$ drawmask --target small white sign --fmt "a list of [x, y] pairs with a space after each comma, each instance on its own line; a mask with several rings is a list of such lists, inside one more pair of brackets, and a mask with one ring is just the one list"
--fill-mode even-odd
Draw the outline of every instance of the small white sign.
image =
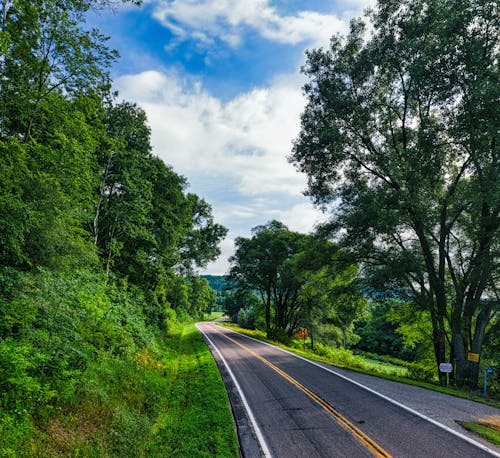
[[440, 363], [439, 366], [439, 371], [443, 373], [450, 373], [453, 371], [453, 367], [452, 363]]

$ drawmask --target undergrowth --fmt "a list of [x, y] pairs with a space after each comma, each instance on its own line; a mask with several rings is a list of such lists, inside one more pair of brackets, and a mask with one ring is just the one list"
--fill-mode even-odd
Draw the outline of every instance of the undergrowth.
[[182, 456], [232, 457], [238, 455], [237, 437], [224, 385], [208, 349], [194, 325], [172, 321], [151, 325], [145, 314], [151, 309], [151, 303], [142, 291], [125, 284], [113, 283], [91, 272], [78, 272], [67, 275], [41, 271], [31, 275], [5, 271], [0, 277], [0, 389], [0, 457], [147, 457]]

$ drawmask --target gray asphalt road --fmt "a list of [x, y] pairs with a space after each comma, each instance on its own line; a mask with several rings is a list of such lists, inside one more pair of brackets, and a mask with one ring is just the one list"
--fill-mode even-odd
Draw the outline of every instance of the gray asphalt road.
[[203, 323], [198, 326], [213, 347], [212, 351], [223, 371], [237, 419], [245, 411], [247, 419], [239, 419], [243, 455], [251, 457], [260, 456], [285, 457], [354, 457], [377, 456], [412, 457], [475, 457], [498, 456], [476, 446], [356, 385], [307, 362], [269, 346], [212, 324]]

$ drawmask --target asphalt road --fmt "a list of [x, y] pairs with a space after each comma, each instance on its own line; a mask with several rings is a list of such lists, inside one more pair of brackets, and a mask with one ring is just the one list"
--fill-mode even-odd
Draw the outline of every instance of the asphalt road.
[[221, 370], [229, 392], [238, 427], [243, 455], [249, 457], [265, 456], [270, 457], [385, 457], [488, 457], [500, 455], [483, 449], [368, 391], [319, 367], [272, 347], [210, 323], [203, 323], [198, 325], [208, 342]]

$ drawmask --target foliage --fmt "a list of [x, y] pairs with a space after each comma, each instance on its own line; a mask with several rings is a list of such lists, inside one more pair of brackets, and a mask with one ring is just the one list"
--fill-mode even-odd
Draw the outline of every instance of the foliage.
[[226, 280], [226, 276], [212, 275], [201, 275], [201, 279], [202, 278], [206, 279], [209, 283], [210, 287], [214, 290], [216, 294], [216, 298], [217, 310], [222, 311], [224, 310], [224, 306], [226, 298], [226, 294], [228, 286]]
[[254, 327], [258, 318], [257, 307], [253, 304], [255, 293], [259, 297], [263, 312], [266, 332], [268, 337], [286, 341], [301, 327], [307, 327], [310, 335], [346, 346], [357, 339], [352, 332], [352, 323], [366, 305], [366, 301], [360, 292], [355, 281], [358, 274], [358, 268], [339, 253], [334, 245], [315, 236], [296, 233], [291, 231], [278, 221], [271, 221], [267, 225], [254, 228], [252, 239], [240, 238], [236, 239], [236, 252], [230, 260], [232, 264], [229, 279], [236, 288], [236, 292], [228, 296], [226, 302], [226, 310], [245, 327]]
[[[233, 322], [237, 322], [240, 309], [254, 310], [256, 311], [258, 309], [260, 302], [258, 297], [253, 293], [243, 289], [237, 289], [227, 293], [225, 297], [224, 306], [225, 311]], [[265, 323], [264, 328], [265, 330]]]
[[[196, 269], [219, 255], [218, 244], [227, 230], [214, 221], [210, 205], [198, 196], [186, 192], [187, 181], [153, 155], [145, 112], [131, 102], [116, 103], [107, 70], [118, 54], [106, 46], [107, 39], [97, 31], [85, 30], [85, 12], [108, 5], [107, 0], [14, 0], [0, 3], [0, 256], [0, 455], [5, 456], [140, 456], [152, 450], [149, 442], [169, 408], [166, 399], [172, 387], [165, 371], [185, 349], [190, 365], [195, 359], [202, 367], [193, 374], [186, 370], [178, 378], [196, 376], [211, 380], [206, 396], [220, 401], [224, 391], [200, 338], [190, 334], [183, 349], [169, 347], [177, 337], [170, 333], [179, 322], [199, 318], [214, 307], [215, 297], [206, 280], [196, 277]], [[217, 434], [202, 439], [215, 451], [234, 455], [234, 432], [227, 407], [209, 426]], [[191, 382], [190, 397], [205, 393], [201, 381]]]
[[398, 330], [398, 323], [403, 324], [403, 320], [390, 320], [388, 316], [393, 303], [389, 300], [373, 300], [369, 305], [364, 315], [355, 322], [355, 332], [360, 336], [360, 340], [354, 347], [361, 350], [381, 355], [389, 355], [403, 359], [412, 360], [415, 358], [415, 351], [408, 344], [404, 342], [402, 337]]
[[489, 1], [404, 0], [399, 2], [380, 1], [370, 16], [373, 32], [368, 38], [366, 25], [361, 20], [353, 21], [348, 36], [333, 36], [329, 49], [309, 50], [304, 71], [309, 80], [305, 87], [308, 104], [302, 116], [302, 128], [290, 159], [309, 177], [309, 194], [319, 204], [335, 203], [334, 218], [323, 231], [335, 236], [363, 262], [368, 276], [375, 287], [401, 290], [402, 298], [427, 311], [432, 327], [435, 365], [448, 360], [455, 362], [457, 382], [477, 386], [478, 364], [466, 362], [466, 351], [481, 353], [485, 332], [499, 309], [497, 288], [500, 193], [497, 137], [498, 131], [498, 3]]

